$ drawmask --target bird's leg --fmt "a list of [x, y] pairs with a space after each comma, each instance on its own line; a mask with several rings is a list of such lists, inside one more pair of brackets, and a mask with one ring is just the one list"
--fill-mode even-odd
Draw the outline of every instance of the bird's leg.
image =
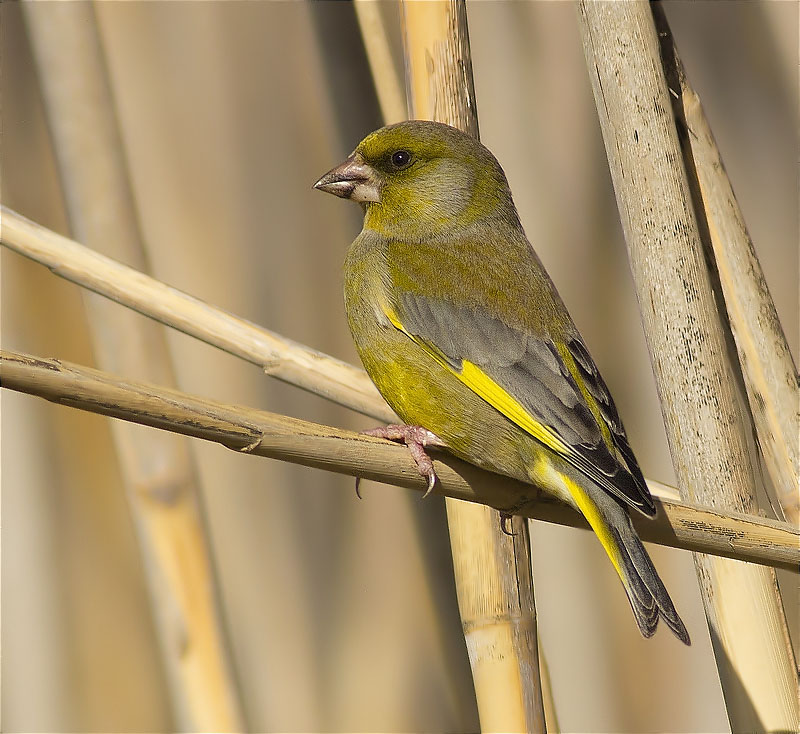
[[[394, 441], [401, 441], [406, 444], [421, 476], [427, 479], [427, 489], [423, 498], [428, 496], [436, 483], [437, 477], [432, 460], [425, 450], [427, 446], [445, 447], [444, 443], [432, 432], [420, 426], [393, 424], [361, 432], [362, 434]], [[356, 492], [360, 498], [358, 477], [356, 483]]]
[[498, 509], [500, 520], [501, 531], [505, 534], [511, 536], [518, 535], [513, 530], [509, 531], [509, 523], [513, 521], [513, 517], [519, 513], [525, 507], [535, 501], [535, 498], [527, 497], [524, 500], [510, 507], [503, 509]]

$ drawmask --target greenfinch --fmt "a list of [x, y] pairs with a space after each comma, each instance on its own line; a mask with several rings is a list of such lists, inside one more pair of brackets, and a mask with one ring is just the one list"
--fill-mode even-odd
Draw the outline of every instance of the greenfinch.
[[[437, 478], [424, 446], [442, 445], [467, 462], [548, 491], [581, 512], [595, 532], [620, 577], [642, 635], [652, 637], [660, 617], [683, 643], [690, 644], [689, 635], [630, 520], [629, 507], [651, 517], [656, 509], [609, 391], [562, 301], [523, 231], [503, 169], [490, 151], [477, 140], [448, 125], [425, 121], [407, 121], [380, 129], [367, 136], [347, 159], [316, 182], [315, 188], [361, 203], [364, 211], [364, 227], [347, 252], [344, 279], [346, 316], [362, 363], [384, 398], [407, 425], [379, 429], [371, 433], [407, 443], [430, 489]], [[521, 498], [517, 510], [534, 496]]]

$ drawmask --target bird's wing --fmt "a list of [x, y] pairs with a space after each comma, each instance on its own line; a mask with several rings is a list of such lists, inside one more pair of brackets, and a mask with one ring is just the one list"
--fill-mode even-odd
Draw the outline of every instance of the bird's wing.
[[454, 304], [444, 300], [403, 292], [398, 297], [393, 308], [387, 308], [386, 315], [392, 325], [417, 343], [466, 385], [511, 421], [578, 469], [607, 491], [648, 515], [655, 515], [655, 506], [629, 444], [619, 416], [608, 390], [585, 346], [577, 335], [563, 342], [547, 339], [513, 327], [483, 310]]

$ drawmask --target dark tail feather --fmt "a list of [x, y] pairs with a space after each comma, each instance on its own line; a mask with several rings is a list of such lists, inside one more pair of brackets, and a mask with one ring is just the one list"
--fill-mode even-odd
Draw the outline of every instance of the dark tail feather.
[[619, 507], [620, 514], [624, 516], [611, 523], [612, 531], [619, 541], [621, 566], [626, 577], [623, 581], [633, 612], [640, 630], [645, 637], [653, 636], [660, 617], [680, 640], [687, 645], [691, 644], [688, 632], [677, 611], [646, 550], [638, 537], [624, 508]]
[[676, 636], [687, 645], [691, 645], [689, 635], [632, 524], [626, 508], [615, 498], [596, 485], [582, 486], [568, 480], [568, 486], [579, 507], [589, 522], [618, 571], [632, 608], [635, 619], [643, 636], [651, 637], [657, 628], [659, 617], [663, 619]]

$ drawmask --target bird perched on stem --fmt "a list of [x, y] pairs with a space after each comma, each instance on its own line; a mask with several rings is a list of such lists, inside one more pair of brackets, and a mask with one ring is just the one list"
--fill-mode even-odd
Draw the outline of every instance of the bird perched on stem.
[[600, 540], [621, 579], [642, 635], [653, 635], [660, 617], [687, 646], [690, 638], [630, 520], [629, 507], [651, 517], [657, 512], [609, 391], [554, 286], [524, 234], [504, 172], [495, 158], [480, 142], [454, 128], [434, 122], [410, 121], [382, 128], [366, 137], [347, 159], [316, 182], [315, 188], [361, 203], [365, 212], [363, 229], [348, 251], [345, 267], [345, 303], [350, 328], [364, 366], [381, 393], [406, 424], [377, 429], [371, 434], [406, 442], [430, 490], [437, 479], [425, 445], [443, 445], [459, 457], [488, 470], [516, 478], [556, 495], [583, 514]]

